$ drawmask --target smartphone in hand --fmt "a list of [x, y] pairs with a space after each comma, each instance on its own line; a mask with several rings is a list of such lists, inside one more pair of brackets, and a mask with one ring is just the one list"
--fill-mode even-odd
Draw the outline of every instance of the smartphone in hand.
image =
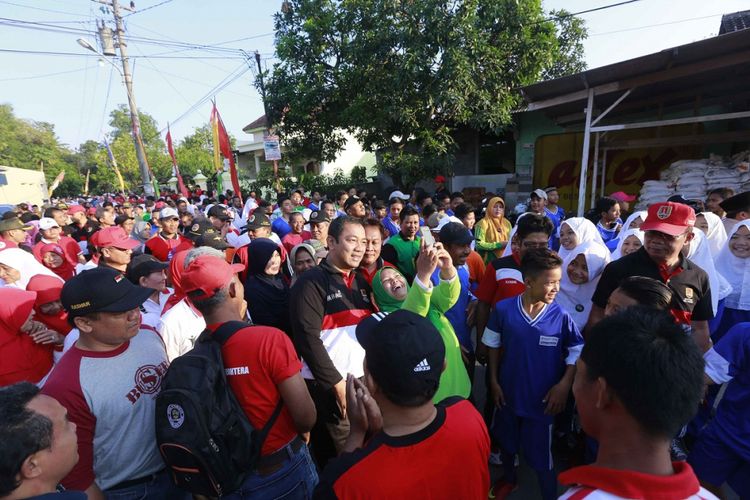
[[434, 246], [435, 242], [435, 239], [429, 227], [427, 226], [421, 226], [419, 232], [420, 230], [420, 235], [424, 242], [426, 246]]

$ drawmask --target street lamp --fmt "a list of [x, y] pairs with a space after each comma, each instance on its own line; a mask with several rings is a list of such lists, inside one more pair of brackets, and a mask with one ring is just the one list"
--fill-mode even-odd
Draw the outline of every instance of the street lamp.
[[122, 57], [122, 71], [118, 66], [99, 51], [87, 40], [83, 38], [78, 38], [77, 43], [82, 47], [98, 55], [113, 66], [123, 78], [125, 85], [130, 110], [136, 156], [139, 164], [139, 168], [143, 182], [143, 188], [146, 195], [154, 195], [154, 190], [150, 180], [151, 178], [142, 140], [140, 123], [135, 99], [132, 87], [132, 81], [126, 57]]

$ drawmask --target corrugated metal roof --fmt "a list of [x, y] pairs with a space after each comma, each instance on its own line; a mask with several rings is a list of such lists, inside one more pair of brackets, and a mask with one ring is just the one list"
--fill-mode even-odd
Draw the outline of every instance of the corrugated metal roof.
[[611, 84], [694, 63], [713, 59], [737, 52], [750, 49], [750, 30], [742, 30], [675, 47], [651, 54], [589, 70], [557, 79], [537, 83], [521, 88], [522, 93], [527, 103], [545, 100], [559, 96], [587, 90], [589, 88], [607, 84]]
[[750, 10], [742, 11], [723, 15], [720, 26], [719, 35], [747, 29], [750, 28]]

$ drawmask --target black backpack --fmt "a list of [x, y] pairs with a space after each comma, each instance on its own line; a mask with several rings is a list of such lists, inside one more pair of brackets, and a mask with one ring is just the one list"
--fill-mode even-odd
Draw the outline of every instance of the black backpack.
[[175, 485], [194, 494], [216, 497], [229, 494], [238, 489], [255, 466], [264, 440], [284, 405], [281, 399], [269, 420], [261, 430], [254, 429], [238, 402], [227, 381], [220, 348], [234, 333], [250, 325], [239, 320], [222, 324], [212, 335], [208, 329], [202, 333], [191, 351], [173, 360], [162, 382], [161, 391], [156, 400], [156, 437], [159, 450]]

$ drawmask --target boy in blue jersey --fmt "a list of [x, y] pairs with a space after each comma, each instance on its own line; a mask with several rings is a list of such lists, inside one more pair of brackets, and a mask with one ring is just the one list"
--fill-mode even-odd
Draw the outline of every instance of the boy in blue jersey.
[[721, 497], [721, 485], [727, 482], [741, 498], [750, 498], [750, 475], [746, 473], [750, 468], [750, 386], [750, 323], [746, 322], [734, 325], [705, 355], [706, 373], [711, 383], [728, 385], [716, 409], [716, 415], [703, 430], [688, 458], [702, 484], [717, 495]]
[[[504, 470], [503, 479], [494, 486], [489, 496], [503, 499], [515, 488], [516, 476], [514, 457], [522, 449], [527, 462], [536, 472], [543, 499], [556, 499], [557, 487], [551, 452], [552, 428], [555, 416], [564, 409], [575, 374], [575, 365], [583, 345], [583, 339], [571, 316], [554, 302], [560, 286], [562, 260], [557, 254], [547, 248], [526, 251], [521, 261], [521, 271], [526, 289], [520, 296], [499, 301], [494, 307], [481, 341], [489, 348], [490, 391], [496, 407], [491, 431], [500, 445]], [[500, 353], [501, 346], [503, 350], [502, 360]]]

